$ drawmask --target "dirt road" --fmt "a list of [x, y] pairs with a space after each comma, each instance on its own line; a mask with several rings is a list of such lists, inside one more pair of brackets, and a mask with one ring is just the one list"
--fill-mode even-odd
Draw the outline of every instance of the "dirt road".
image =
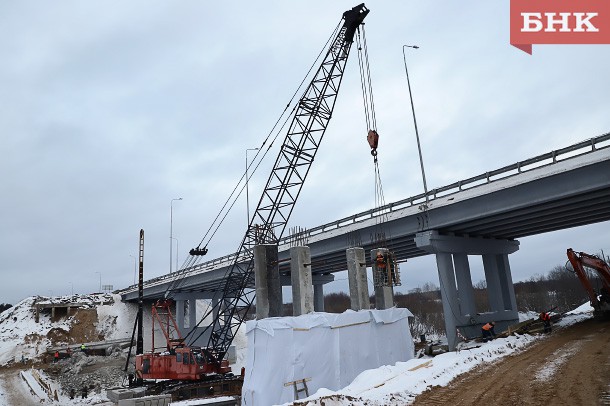
[[589, 320], [554, 332], [548, 338], [535, 344], [526, 351], [509, 357], [490, 365], [484, 366], [457, 378], [448, 387], [436, 387], [421, 394], [415, 400], [414, 405], [472, 405], [477, 404], [522, 405], [610, 405], [610, 322], [601, 322]]
[[0, 371], [0, 405], [6, 406], [17, 405], [29, 406], [40, 405], [40, 400], [34, 397], [27, 388], [24, 381], [19, 374], [21, 369], [17, 368], [2, 368]]

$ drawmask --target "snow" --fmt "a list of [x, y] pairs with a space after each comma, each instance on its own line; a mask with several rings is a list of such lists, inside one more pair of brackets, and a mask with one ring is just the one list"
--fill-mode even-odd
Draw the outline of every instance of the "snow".
[[41, 399], [47, 399], [47, 394], [34, 378], [30, 369], [25, 371], [21, 371], [20, 375], [27, 384], [34, 394], [36, 396]]
[[[319, 405], [375, 405], [408, 404], [419, 394], [434, 386], [444, 386], [457, 376], [481, 365], [493, 362], [503, 357], [523, 351], [529, 344], [538, 340], [544, 340], [546, 336], [518, 335], [461, 348], [458, 352], [444, 353], [433, 358], [427, 357], [401, 362], [362, 372], [348, 386], [336, 391], [321, 389], [300, 404], [312, 406]], [[0, 366], [19, 365], [21, 354], [30, 359], [39, 359], [51, 342], [45, 335], [53, 328], [69, 329], [70, 317], [51, 324], [48, 315], [41, 314], [39, 323], [35, 323], [32, 305], [36, 298], [32, 297], [24, 300], [0, 314]], [[92, 306], [97, 303], [98, 319], [98, 331], [103, 331], [107, 339], [121, 338], [131, 334], [133, 326], [133, 309], [115, 297], [112, 305], [99, 305], [101, 297], [78, 297]], [[0, 370], [3, 374], [0, 380], [0, 405], [8, 405], [8, 388], [25, 396], [31, 396], [31, 404], [41, 404], [41, 398], [33, 394], [26, 382], [15, 373], [9, 376], [9, 370]], [[592, 307], [587, 303], [565, 314], [553, 328], [565, 327], [592, 317]], [[59, 405], [110, 405], [104, 395], [91, 393], [87, 399], [70, 399], [64, 394], [59, 393]], [[244, 363], [246, 350], [245, 328], [238, 330], [234, 343], [237, 348], [237, 363], [233, 367], [237, 374]], [[537, 372], [537, 379], [546, 379], [556, 373], [564, 358], [558, 356], [554, 362]], [[202, 400], [173, 402], [171, 406], [186, 406], [204, 404]], [[571, 345], [557, 350], [563, 354], [573, 352], [576, 348]], [[41, 377], [47, 382], [52, 383], [50, 378], [38, 370]], [[222, 398], [214, 398], [206, 401], [210, 404]], [[536, 315], [520, 315], [524, 320]], [[51, 404], [47, 397], [42, 404]]]
[[[461, 374], [469, 371], [480, 365], [486, 364], [523, 350], [530, 344], [538, 340], [543, 340], [546, 336], [534, 336], [526, 334], [501, 338], [469, 348], [463, 348], [459, 351], [442, 354], [432, 358], [423, 358], [411, 360], [362, 372], [351, 384], [338, 391], [332, 391], [321, 389], [308, 398], [298, 400], [300, 405], [315, 406], [320, 405], [351, 405], [362, 406], [408, 404], [419, 394], [434, 386], [445, 386], [452, 380]], [[588, 303], [574, 310], [565, 314], [563, 319], [554, 326], [565, 327], [592, 317], [592, 308]], [[554, 372], [549, 370], [545, 373]]]
[[184, 401], [172, 402], [171, 401], [170, 406], [195, 406], [209, 404], [213, 404], [219, 402], [234, 400], [236, 398], [227, 396], [217, 397], [206, 399], [188, 400]]

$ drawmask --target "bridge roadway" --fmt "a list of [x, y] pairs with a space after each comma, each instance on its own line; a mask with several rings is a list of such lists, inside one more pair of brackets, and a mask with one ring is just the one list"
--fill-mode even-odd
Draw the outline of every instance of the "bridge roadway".
[[[282, 239], [279, 248], [280, 269], [284, 284], [289, 284], [289, 247], [296, 245], [308, 245], [311, 251], [313, 276], [321, 282], [333, 280], [332, 273], [346, 270], [345, 250], [350, 247], [363, 247], [366, 251], [383, 245], [395, 252], [399, 261], [429, 254], [416, 246], [414, 239], [417, 231], [436, 230], [443, 234], [494, 239], [513, 239], [610, 220], [610, 133], [604, 135], [430, 191], [427, 196], [422, 194], [332, 222]], [[209, 292], [211, 296], [218, 289], [227, 270], [235, 258], [234, 254], [203, 263], [171, 275], [165, 275], [145, 282], [144, 297], [151, 300], [161, 298], [177, 274], [181, 275], [180, 284], [172, 292]], [[124, 300], [133, 301], [137, 299], [137, 285], [119, 291]], [[385, 243], [380, 243], [379, 235], [385, 236]]]

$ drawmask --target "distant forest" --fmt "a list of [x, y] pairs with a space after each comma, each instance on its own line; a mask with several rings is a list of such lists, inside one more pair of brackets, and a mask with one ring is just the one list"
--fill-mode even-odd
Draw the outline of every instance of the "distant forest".
[[[588, 295], [573, 271], [558, 265], [545, 275], [537, 275], [524, 282], [518, 282], [514, 284], [517, 305], [520, 312], [532, 312], [537, 313], [555, 308], [555, 312], [562, 313], [573, 309], [589, 301]], [[408, 309], [414, 314], [415, 318], [411, 324], [411, 331], [414, 337], [424, 334], [439, 335], [444, 333], [444, 321], [440, 290], [438, 286], [430, 283], [411, 290], [407, 293], [395, 293], [395, 302], [397, 307], [403, 307]], [[350, 308], [350, 299], [347, 293], [332, 293], [325, 296], [325, 312], [338, 313]], [[490, 311], [485, 281], [480, 281], [474, 285], [476, 310], [481, 313]], [[594, 288], [598, 291], [602, 284], [595, 273], [588, 274]], [[375, 304], [375, 298], [371, 295], [371, 304]], [[291, 313], [291, 304], [285, 310]]]

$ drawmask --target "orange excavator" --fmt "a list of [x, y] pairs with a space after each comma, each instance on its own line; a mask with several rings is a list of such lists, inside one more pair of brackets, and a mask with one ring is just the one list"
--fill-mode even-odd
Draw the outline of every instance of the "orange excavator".
[[[610, 265], [605, 261], [599, 257], [581, 252], [575, 252], [570, 247], [567, 251], [567, 255], [570, 262], [581, 283], [586, 290], [589, 296], [591, 305], [594, 309], [594, 316], [600, 318], [610, 318]], [[585, 271], [585, 267], [595, 270], [601, 278], [603, 285], [597, 295]]]

